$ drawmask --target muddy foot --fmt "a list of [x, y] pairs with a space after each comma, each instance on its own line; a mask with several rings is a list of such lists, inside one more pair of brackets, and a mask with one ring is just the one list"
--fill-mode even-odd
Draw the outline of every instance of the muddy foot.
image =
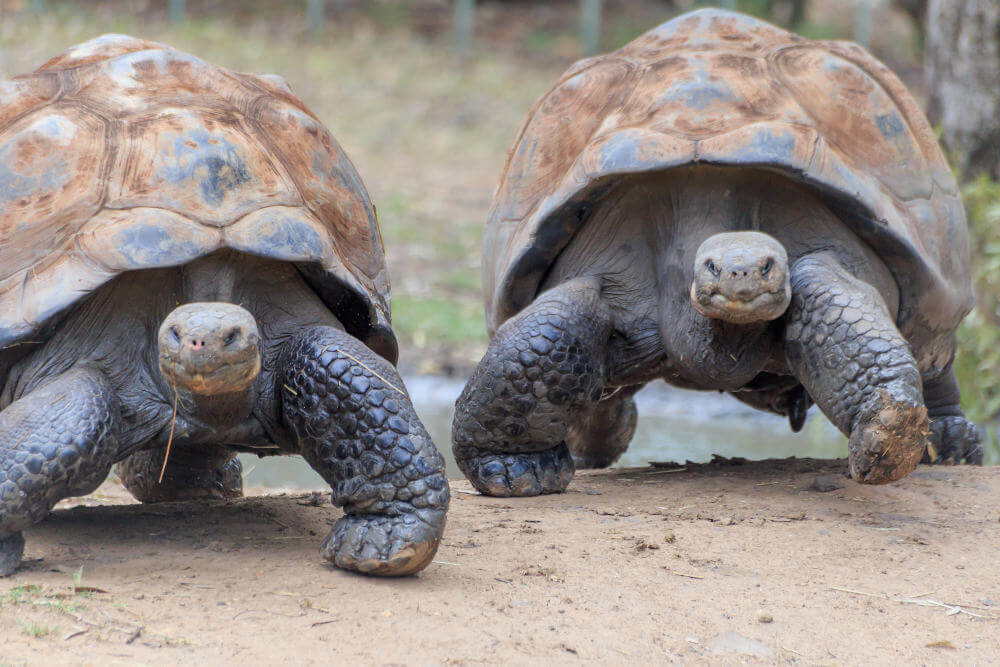
[[926, 408], [922, 405], [904, 404], [883, 400], [881, 408], [870, 418], [860, 420], [850, 438], [849, 469], [851, 477], [860, 483], [871, 484], [885, 484], [901, 479], [913, 471], [920, 461], [928, 444], [929, 426]]

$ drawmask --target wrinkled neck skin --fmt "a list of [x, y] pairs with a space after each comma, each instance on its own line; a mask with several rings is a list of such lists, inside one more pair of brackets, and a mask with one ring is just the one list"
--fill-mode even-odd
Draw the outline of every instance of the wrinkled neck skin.
[[184, 431], [200, 430], [217, 431], [236, 426], [247, 420], [253, 412], [260, 389], [261, 380], [260, 376], [246, 389], [230, 393], [208, 395], [200, 394], [178, 387], [175, 394], [172, 382], [158, 373], [164, 396], [176, 401], [178, 418], [189, 425]]
[[760, 191], [752, 181], [743, 181], [719, 170], [692, 170], [665, 182], [657, 190], [662, 201], [658, 211], [662, 219], [652, 229], [657, 247], [656, 270], [662, 341], [671, 365], [685, 378], [705, 388], [734, 390], [744, 386], [767, 367], [780, 341], [781, 320], [740, 324], [706, 317], [697, 311], [691, 302], [691, 287], [694, 277], [696, 252], [704, 241], [715, 234], [736, 231], [758, 231], [768, 226], [761, 218]]
[[[261, 383], [261, 373], [257, 375], [251, 384], [236, 391], [210, 394], [196, 392], [188, 389], [154, 363], [155, 373], [164, 395], [175, 402], [177, 415], [185, 422], [190, 422], [210, 431], [232, 427], [244, 422], [250, 417], [257, 402]], [[180, 268], [180, 288], [179, 303], [218, 303], [239, 304], [240, 297], [236, 289], [242, 265], [233, 252], [219, 252], [199, 259]]]
[[670, 365], [685, 378], [705, 388], [735, 390], [744, 386], [767, 367], [780, 335], [780, 321], [748, 324], [736, 324], [708, 318], [698, 313], [692, 305], [683, 284], [679, 285], [668, 279], [660, 293], [662, 313], [676, 313], [676, 318], [664, 318], [661, 322], [661, 332]]

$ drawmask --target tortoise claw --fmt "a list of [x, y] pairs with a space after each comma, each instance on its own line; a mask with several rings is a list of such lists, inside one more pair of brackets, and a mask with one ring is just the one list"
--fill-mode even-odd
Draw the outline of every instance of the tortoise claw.
[[440, 511], [419, 511], [396, 516], [376, 515], [346, 515], [337, 521], [322, 546], [321, 551], [324, 558], [342, 568], [366, 574], [380, 576], [406, 576], [418, 572], [429, 564], [437, 551], [444, 528], [444, 513]]

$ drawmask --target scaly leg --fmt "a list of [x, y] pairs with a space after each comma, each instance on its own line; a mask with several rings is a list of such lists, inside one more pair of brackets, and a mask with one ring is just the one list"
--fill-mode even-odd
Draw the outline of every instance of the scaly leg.
[[457, 402], [452, 434], [454, 451], [459, 467], [477, 490], [492, 496], [527, 496], [564, 491], [575, 471], [567, 443], [571, 424], [578, 422], [582, 412], [598, 402], [604, 386], [607, 345], [611, 332], [611, 322], [600, 300], [596, 280], [578, 279], [560, 285], [540, 295], [529, 307], [507, 322], [499, 330]]
[[408, 575], [423, 569], [433, 558], [444, 530], [449, 491], [442, 459], [417, 416], [394, 366], [350, 335], [333, 327], [319, 326], [296, 335], [286, 345], [279, 367], [284, 379], [279, 383], [285, 422], [296, 435], [302, 456], [333, 487], [332, 504], [344, 507], [345, 515], [335, 523], [323, 546], [323, 556], [340, 567], [374, 575]]
[[60, 499], [91, 493], [105, 480], [118, 449], [119, 425], [119, 403], [105, 376], [95, 369], [83, 367], [70, 370], [15, 401], [0, 413], [0, 576], [10, 575], [21, 562], [24, 543], [21, 530], [42, 520]]
[[851, 476], [859, 482], [878, 484], [894, 481], [908, 475], [919, 462], [928, 442], [929, 424], [922, 396], [920, 374], [909, 346], [896, 327], [883, 298], [873, 287], [850, 274], [829, 253], [803, 257], [792, 267], [791, 284], [793, 299], [786, 316], [786, 352], [791, 369], [821, 410], [850, 439], [849, 464]]

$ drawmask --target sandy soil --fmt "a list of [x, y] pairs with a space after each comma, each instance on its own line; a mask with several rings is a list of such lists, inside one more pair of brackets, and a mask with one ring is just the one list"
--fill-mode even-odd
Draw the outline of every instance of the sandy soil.
[[109, 483], [83, 506], [61, 510], [28, 533], [27, 564], [15, 577], [0, 581], [0, 662], [99, 664], [132, 663], [362, 663], [373, 664], [572, 663], [582, 661], [869, 663], [875, 660], [916, 663], [991, 663], [1000, 657], [1000, 468], [921, 468], [905, 481], [885, 487], [863, 487], [843, 479], [841, 461], [782, 460], [738, 465], [722, 463], [579, 474], [565, 495], [515, 500], [483, 498], [456, 480], [448, 531], [436, 561], [418, 577], [382, 581], [337, 571], [318, 559], [318, 544], [339, 511], [307, 493], [254, 497], [231, 503], [124, 504], [121, 489]]

